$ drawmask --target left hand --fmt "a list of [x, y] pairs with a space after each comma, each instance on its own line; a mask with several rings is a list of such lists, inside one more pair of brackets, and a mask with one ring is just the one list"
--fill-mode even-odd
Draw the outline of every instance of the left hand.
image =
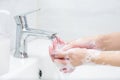
[[54, 61], [62, 64], [65, 65], [67, 64], [65, 60], [66, 56], [68, 56], [71, 64], [74, 66], [78, 66], [82, 64], [83, 64], [83, 62], [85, 58], [87, 53], [87, 49], [73, 48], [71, 49], [70, 49], [66, 51], [61, 52], [57, 52], [57, 54], [55, 54], [54, 59]]
[[58, 47], [66, 45], [65, 44], [65, 42], [59, 38], [57, 36], [53, 41], [52, 45], [50, 46], [49, 47], [49, 53], [51, 57], [52, 61], [54, 61], [54, 58], [56, 57], [54, 57], [56, 53], [55, 53], [58, 48]]

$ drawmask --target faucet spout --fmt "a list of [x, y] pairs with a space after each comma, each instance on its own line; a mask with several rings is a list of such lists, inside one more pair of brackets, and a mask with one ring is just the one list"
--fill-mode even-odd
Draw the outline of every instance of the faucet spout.
[[16, 35], [16, 45], [15, 52], [14, 56], [20, 58], [27, 58], [28, 56], [26, 48], [27, 50], [26, 42], [27, 44], [27, 39], [26, 41], [27, 37], [32, 36], [39, 36], [41, 38], [49, 39], [50, 40], [54, 40], [52, 39], [56, 38], [56, 33], [48, 31], [37, 29], [33, 29], [28, 27], [27, 22], [26, 15], [18, 15], [20, 16], [15, 16], [16, 24], [17, 24]]
[[51, 40], [55, 38], [57, 33], [52, 32], [39, 29], [29, 29], [31, 28], [27, 29], [28, 30], [24, 32], [27, 33], [29, 35], [34, 36], [38, 36], [42, 38], [46, 38]]

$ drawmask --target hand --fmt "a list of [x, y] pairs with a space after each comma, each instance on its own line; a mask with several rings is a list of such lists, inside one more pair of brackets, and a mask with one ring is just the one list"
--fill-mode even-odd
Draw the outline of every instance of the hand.
[[[70, 62], [73, 66], [77, 66], [87, 62], [87, 63], [90, 62], [91, 62], [91, 61], [94, 57], [95, 55], [96, 57], [96, 52], [97, 54], [100, 52], [93, 49], [81, 48], [77, 47], [79, 48], [75, 47], [73, 47], [72, 49], [72, 47], [67, 50], [68, 49], [64, 50], [66, 45], [64, 42], [65, 41], [63, 41], [58, 38], [54, 40], [52, 45], [49, 47], [49, 51], [52, 61], [55, 62], [65, 65], [67, 64], [66, 59], [70, 61]], [[94, 56], [91, 56], [93, 55], [94, 53]]]
[[50, 46], [49, 47], [49, 53], [51, 57], [52, 61], [54, 61], [54, 58], [56, 57], [54, 57], [56, 53], [56, 50], [59, 49], [65, 45], [65, 42], [59, 38], [57, 36], [53, 41], [52, 45]]
[[75, 48], [71, 48], [73, 49], [70, 49], [66, 51], [60, 52], [58, 51], [56, 55], [55, 53], [54, 60], [55, 62], [60, 63], [64, 65], [66, 65], [67, 64], [65, 58], [66, 60], [66, 56], [70, 57], [67, 59], [69, 59], [71, 64], [74, 66], [78, 66], [82, 64], [83, 64], [83, 62], [87, 54], [87, 49], [83, 48], [85, 49]]
[[[68, 55], [70, 58], [69, 58], [72, 65], [75, 66], [81, 65], [85, 56], [87, 53], [87, 49], [86, 48], [90, 49], [94, 49], [95, 47], [94, 43], [93, 42], [95, 41], [91, 41], [95, 39], [91, 38], [79, 39], [78, 40], [72, 41], [69, 43], [65, 44], [65, 42], [59, 38], [57, 38], [53, 40], [53, 44], [49, 47], [49, 51], [51, 58], [53, 62], [55, 61], [59, 63], [61, 63], [65, 65], [66, 65], [66, 61], [65, 60], [67, 53]], [[61, 51], [57, 51], [57, 48], [62, 45], [62, 53]]]
[[65, 46], [65, 42], [59, 38], [57, 38], [53, 40], [53, 44], [49, 47], [49, 51], [51, 58], [53, 62], [56, 61], [54, 62], [60, 63], [64, 65], [68, 64], [66, 62], [66, 58], [67, 54], [70, 60], [70, 62], [73, 66], [77, 66], [83, 63], [82, 62], [82, 61], [86, 54], [86, 49], [74, 48], [70, 49], [66, 51], [63, 50], [62, 51], [58, 51], [57, 49], [61, 44], [62, 46], [62, 50], [63, 48]]
[[73, 48], [81, 48], [94, 49], [100, 49], [101, 43], [101, 42], [98, 37], [92, 37], [88, 38], [85, 38], [74, 40], [68, 43], [64, 46], [63, 50], [67, 50]]

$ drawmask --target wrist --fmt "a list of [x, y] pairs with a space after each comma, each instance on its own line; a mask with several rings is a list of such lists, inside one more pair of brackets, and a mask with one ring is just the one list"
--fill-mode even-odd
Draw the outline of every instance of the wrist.
[[102, 51], [90, 49], [88, 50], [87, 51], [85, 57], [83, 61], [83, 65], [85, 63], [95, 63], [95, 62], [98, 58], [101, 52]]
[[104, 51], [109, 49], [108, 48], [108, 47], [110, 43], [109, 38], [109, 36], [107, 35], [99, 35], [101, 36], [97, 36], [95, 41], [96, 47], [96, 49]]

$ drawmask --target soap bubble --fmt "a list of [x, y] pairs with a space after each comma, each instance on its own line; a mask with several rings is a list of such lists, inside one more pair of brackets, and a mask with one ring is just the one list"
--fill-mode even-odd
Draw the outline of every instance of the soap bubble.
[[[66, 65], [62, 65], [61, 63], [56, 62], [55, 61], [55, 65], [57, 63], [57, 65], [60, 71], [64, 73], [69, 73], [73, 71], [74, 69], [74, 68], [70, 62], [70, 61], [68, 56], [65, 56], [65, 59]], [[60, 38], [56, 37], [57, 38], [53, 40], [53, 46], [55, 50], [54, 49], [53, 54], [57, 54], [59, 52], [64, 53], [63, 50], [63, 48], [65, 44]], [[66, 53], [65, 52], [65, 54], [66, 54]]]
[[82, 64], [89, 63], [94, 63], [90, 60], [95, 59], [100, 55], [101, 51], [92, 49], [88, 49], [90, 50], [87, 50], [87, 53], [85, 58], [82, 62], [84, 63]]

